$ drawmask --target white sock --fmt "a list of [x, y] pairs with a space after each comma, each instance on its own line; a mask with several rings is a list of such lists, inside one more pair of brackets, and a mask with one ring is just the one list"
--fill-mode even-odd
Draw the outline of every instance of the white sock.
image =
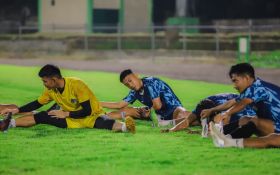
[[9, 128], [13, 128], [17, 126], [16, 125], [15, 119], [11, 119], [9, 126]]
[[223, 146], [228, 147], [235, 147], [244, 148], [243, 140], [245, 139], [231, 139], [227, 138], [229, 139], [223, 140], [225, 141], [225, 145]]
[[227, 138], [232, 139], [232, 136], [229, 134], [225, 135]]
[[210, 124], [212, 137], [214, 142], [215, 146], [220, 147], [237, 147], [242, 148], [244, 147], [243, 140], [244, 139], [234, 139], [230, 138], [219, 131], [219, 128], [218, 128], [212, 123]]
[[208, 128], [207, 119], [205, 118], [206, 119], [201, 119], [202, 130], [201, 135], [203, 138], [207, 138], [208, 136]]
[[125, 123], [123, 123], [122, 126], [121, 130], [123, 131], [121, 132], [127, 132], [127, 128]]
[[172, 126], [175, 126], [176, 124], [176, 122], [173, 118], [172, 122]]
[[125, 112], [121, 112], [121, 117], [124, 121], [125, 120], [126, 114]]

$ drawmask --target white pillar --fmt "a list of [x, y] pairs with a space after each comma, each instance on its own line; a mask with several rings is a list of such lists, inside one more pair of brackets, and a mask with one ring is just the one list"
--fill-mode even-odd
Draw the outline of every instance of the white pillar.
[[176, 16], [179, 17], [186, 17], [187, 13], [188, 15], [187, 11], [187, 8], [188, 0], [176, 0]]

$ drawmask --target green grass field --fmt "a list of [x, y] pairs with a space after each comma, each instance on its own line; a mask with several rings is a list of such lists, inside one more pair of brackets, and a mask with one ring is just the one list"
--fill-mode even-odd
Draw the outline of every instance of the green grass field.
[[[211, 140], [201, 138], [200, 135], [190, 135], [183, 131], [175, 133], [160, 133], [160, 129], [151, 127], [151, 122], [137, 121], [137, 133], [134, 135], [126, 133], [115, 133], [103, 130], [87, 129], [61, 129], [45, 125], [36, 126], [31, 128], [18, 128], [12, 129], [6, 134], [0, 133], [0, 174], [38, 174], [42, 175], [57, 174], [154, 174], [205, 174], [209, 175], [214, 174], [280, 174], [279, 163], [280, 160], [279, 149], [238, 149], [234, 148], [226, 149], [219, 149], [214, 147]], [[14, 103], [21, 105], [36, 99], [43, 89], [42, 83], [37, 74], [39, 67], [21, 67], [0, 65], [0, 103]], [[119, 83], [117, 74], [109, 73], [63, 70], [63, 76], [75, 76], [84, 80], [92, 89], [99, 100], [105, 101], [116, 101], [121, 99], [127, 94], [128, 90]], [[230, 85], [216, 84], [193, 81], [172, 80], [167, 78], [160, 77], [169, 83], [187, 109], [192, 109], [199, 100], [209, 95], [224, 92], [234, 92]]]

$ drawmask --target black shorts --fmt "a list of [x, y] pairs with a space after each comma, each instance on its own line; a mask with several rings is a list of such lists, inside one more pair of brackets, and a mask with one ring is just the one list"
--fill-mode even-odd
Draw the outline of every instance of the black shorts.
[[61, 128], [67, 128], [67, 123], [65, 118], [59, 118], [53, 117], [49, 115], [48, 114], [46, 111], [41, 111], [43, 112], [40, 112], [34, 115], [34, 119], [37, 125], [38, 124], [47, 124], [55, 126]]
[[98, 117], [95, 122], [94, 127], [94, 128], [99, 129], [105, 129], [112, 130], [113, 126], [115, 122], [115, 120], [108, 117], [109, 116], [103, 115], [99, 117]]
[[[67, 128], [67, 123], [65, 118], [58, 118], [50, 116], [45, 110], [34, 115], [34, 119], [37, 125], [38, 124], [47, 124], [55, 126], [61, 128]], [[104, 115], [99, 117], [96, 120], [93, 128], [100, 129], [105, 129], [112, 130], [113, 126], [115, 122], [115, 120], [108, 117], [109, 116]]]

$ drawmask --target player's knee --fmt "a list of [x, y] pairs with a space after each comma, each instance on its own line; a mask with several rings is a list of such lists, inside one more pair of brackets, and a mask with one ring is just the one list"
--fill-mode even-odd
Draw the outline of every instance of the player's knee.
[[254, 117], [249, 120], [252, 122], [257, 126], [259, 125], [259, 119], [256, 117]]
[[267, 142], [268, 146], [273, 147], [280, 147], [280, 135], [275, 133], [274, 133], [270, 135], [269, 136]]

